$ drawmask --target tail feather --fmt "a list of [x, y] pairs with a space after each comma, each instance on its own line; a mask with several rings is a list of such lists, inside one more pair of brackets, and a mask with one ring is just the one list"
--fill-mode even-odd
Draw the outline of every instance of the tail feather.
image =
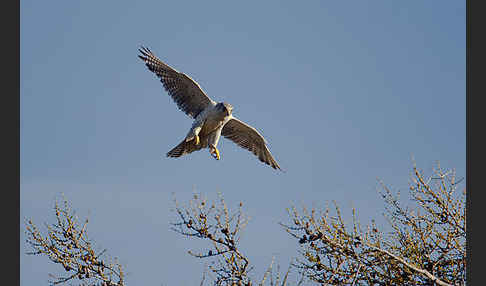
[[187, 142], [184, 140], [166, 154], [168, 158], [169, 157], [180, 157], [186, 154], [189, 154], [195, 151], [201, 150], [203, 148], [207, 147], [208, 143], [208, 139], [207, 137], [205, 138], [200, 138], [200, 144], [196, 146], [194, 140], [189, 141]]

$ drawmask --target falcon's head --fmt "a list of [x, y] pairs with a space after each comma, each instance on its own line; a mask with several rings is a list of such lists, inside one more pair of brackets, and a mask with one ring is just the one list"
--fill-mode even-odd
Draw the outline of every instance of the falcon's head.
[[229, 103], [223, 102], [221, 102], [217, 104], [216, 107], [219, 111], [224, 112], [226, 116], [228, 116], [232, 114], [233, 107]]

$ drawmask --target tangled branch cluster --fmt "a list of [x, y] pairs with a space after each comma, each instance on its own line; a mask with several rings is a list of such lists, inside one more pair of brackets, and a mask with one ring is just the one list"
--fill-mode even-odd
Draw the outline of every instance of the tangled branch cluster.
[[219, 205], [218, 207], [213, 203], [209, 204], [207, 200], [195, 194], [193, 198], [189, 203], [189, 207], [179, 207], [178, 201], [174, 200], [176, 206], [175, 210], [180, 218], [179, 222], [173, 223], [173, 230], [185, 236], [194, 237], [209, 240], [212, 246], [206, 251], [197, 253], [190, 251], [188, 253], [198, 258], [218, 257], [218, 259], [209, 268], [215, 276], [216, 285], [251, 285], [251, 281], [248, 277], [249, 265], [249, 261], [241, 252], [238, 245], [241, 232], [248, 222], [248, 218], [242, 213], [242, 203], [240, 203], [238, 211], [231, 215], [224, 200], [220, 195]]
[[47, 234], [42, 235], [36, 225], [30, 219], [27, 223], [26, 229], [27, 243], [32, 247], [33, 251], [26, 253], [32, 255], [44, 254], [53, 262], [62, 265], [68, 276], [54, 276], [55, 280], [49, 282], [55, 285], [63, 283], [76, 279], [82, 281], [83, 285], [116, 286], [124, 286], [122, 266], [116, 262], [107, 262], [101, 258], [105, 251], [95, 252], [91, 242], [87, 236], [87, 228], [88, 220], [86, 219], [83, 225], [79, 225], [78, 221], [75, 215], [71, 210], [66, 200], [61, 208], [56, 201], [54, 209], [57, 221], [52, 225], [46, 225], [47, 230]]
[[[229, 285], [233, 286], [248, 285], [253, 285], [253, 281], [248, 274], [251, 270], [249, 259], [240, 250], [239, 243], [243, 229], [248, 224], [248, 219], [242, 210], [243, 205], [240, 201], [237, 212], [230, 212], [220, 193], [218, 204], [210, 203], [204, 198], [199, 195], [195, 194], [187, 206], [180, 206], [178, 202], [174, 198], [175, 208], [179, 221], [172, 224], [172, 229], [177, 232], [185, 236], [208, 240], [211, 245], [208, 249], [201, 252], [189, 251], [189, 254], [198, 258], [216, 258], [209, 267], [210, 273], [213, 279], [214, 285]], [[271, 286], [279, 285], [283, 286], [287, 285], [290, 268], [282, 275], [278, 265], [275, 270], [273, 258], [270, 265], [257, 285], [264, 285], [267, 283]], [[303, 278], [295, 284], [302, 285]]]
[[302, 247], [302, 256], [294, 265], [311, 280], [322, 284], [339, 285], [430, 285], [465, 285], [466, 261], [466, 224], [465, 189], [460, 196], [456, 194], [457, 183], [454, 171], [444, 171], [439, 166], [434, 171], [434, 175], [427, 179], [415, 166], [410, 190], [410, 194], [415, 205], [413, 208], [405, 207], [399, 202], [399, 195], [395, 195], [384, 185], [382, 195], [387, 206], [385, 215], [390, 224], [392, 231], [388, 233], [381, 232], [374, 222], [364, 230], [356, 218], [356, 212], [353, 208], [352, 227], [348, 229], [341, 215], [339, 207], [335, 205], [335, 216], [331, 216], [329, 208], [319, 213], [313, 208], [310, 212], [304, 207], [301, 214], [295, 207], [288, 210], [293, 225], [282, 224], [286, 231], [298, 240]]
[[[357, 218], [356, 210], [352, 209], [352, 220], [350, 228], [345, 222], [339, 207], [334, 203], [333, 211], [328, 207], [323, 210], [302, 208], [301, 212], [294, 207], [288, 209], [290, 223], [280, 225], [295, 239], [301, 254], [283, 275], [271, 264], [257, 285], [301, 285], [305, 280], [322, 285], [466, 285], [466, 222], [465, 189], [457, 194], [458, 184], [454, 171], [442, 170], [439, 164], [430, 177], [426, 177], [414, 166], [409, 191], [412, 205], [404, 205], [399, 196], [382, 183], [383, 190], [381, 194], [385, 204], [385, 216], [392, 230], [387, 232], [380, 230], [374, 221], [363, 229]], [[251, 271], [250, 260], [243, 254], [239, 244], [242, 232], [248, 222], [248, 217], [242, 212], [242, 202], [234, 213], [230, 211], [221, 195], [216, 204], [198, 195], [194, 195], [187, 205], [181, 205], [174, 199], [177, 220], [170, 228], [186, 237], [199, 239], [209, 242], [209, 246], [200, 252], [189, 251], [190, 255], [202, 259], [210, 259], [209, 273], [215, 285], [252, 285], [254, 280], [248, 275]], [[105, 251], [96, 252], [87, 236], [87, 219], [81, 226], [69, 206], [66, 200], [61, 208], [56, 202], [54, 210], [58, 221], [52, 225], [47, 225], [47, 234], [43, 235], [31, 220], [26, 223], [27, 242], [34, 250], [27, 254], [47, 256], [52, 262], [62, 265], [67, 275], [56, 277], [52, 284], [58, 284], [77, 279], [85, 285], [124, 286], [124, 275], [121, 265], [115, 261], [108, 263], [101, 258]], [[294, 267], [300, 273], [301, 279], [293, 284], [289, 282], [289, 273]], [[201, 284], [205, 282], [205, 274]]]

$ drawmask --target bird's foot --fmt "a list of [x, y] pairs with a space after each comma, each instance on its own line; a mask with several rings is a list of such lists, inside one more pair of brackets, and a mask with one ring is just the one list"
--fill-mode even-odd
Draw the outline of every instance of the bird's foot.
[[211, 147], [210, 150], [210, 152], [214, 159], [215, 158], [216, 160], [220, 160], [220, 155], [219, 150], [215, 147]]
[[199, 145], [200, 141], [200, 139], [198, 135], [195, 135], [194, 141], [195, 139], [195, 145]]

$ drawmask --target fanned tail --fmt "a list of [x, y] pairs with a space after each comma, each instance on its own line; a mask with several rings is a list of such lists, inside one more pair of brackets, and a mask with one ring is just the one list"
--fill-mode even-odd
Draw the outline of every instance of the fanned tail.
[[184, 155], [192, 153], [192, 152], [200, 150], [208, 146], [208, 139], [207, 137], [205, 138], [200, 138], [200, 144], [196, 146], [194, 140], [189, 141], [187, 142], [184, 140], [166, 154], [168, 158], [169, 157], [176, 157], [174, 158], [180, 157]]

